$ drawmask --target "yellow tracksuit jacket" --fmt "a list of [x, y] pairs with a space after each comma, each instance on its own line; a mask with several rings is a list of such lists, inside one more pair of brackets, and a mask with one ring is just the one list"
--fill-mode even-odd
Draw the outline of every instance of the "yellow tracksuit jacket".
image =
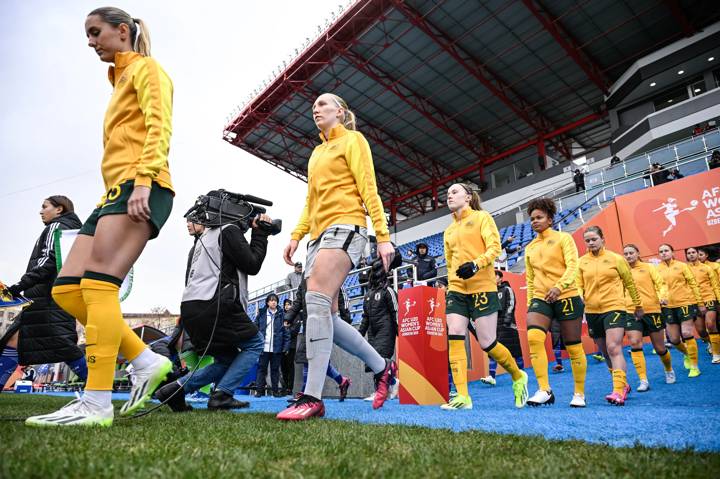
[[[668, 289], [666, 284], [654, 265], [647, 263], [638, 260], [631, 268], [631, 273], [641, 300], [641, 304], [645, 313], [660, 313], [661, 309], [660, 300], [667, 300], [668, 296]], [[626, 307], [628, 312], [634, 312], [636, 306], [625, 289]]]
[[709, 265], [697, 261], [687, 263], [697, 282], [701, 297], [704, 302], [715, 301], [720, 297], [720, 286], [714, 271]]
[[128, 180], [135, 180], [135, 186], [150, 186], [153, 181], [161, 186], [172, 190], [168, 161], [169, 144], [171, 131], [173, 85], [167, 74], [153, 58], [143, 56], [135, 52], [116, 53], [114, 65], [110, 67], [108, 75], [113, 88], [113, 93], [105, 115], [104, 126], [102, 172], [106, 191]]
[[601, 313], [619, 310], [626, 311], [624, 292], [626, 288], [636, 307], [641, 305], [640, 297], [636, 288], [630, 268], [624, 257], [602, 248], [597, 256], [589, 252], [579, 258], [579, 272], [577, 278], [577, 282], [584, 299], [586, 313]]
[[367, 214], [371, 218], [378, 242], [386, 242], [390, 240], [389, 232], [381, 199], [378, 194], [372, 156], [368, 142], [360, 132], [348, 130], [341, 124], [331, 130], [328, 138], [320, 134], [322, 143], [315, 148], [310, 158], [308, 166], [308, 191], [304, 209], [297, 225], [290, 238], [300, 241], [308, 232], [312, 241], [333, 224], [351, 224], [365, 227]]
[[[498, 229], [492, 217], [488, 212], [475, 210], [468, 207], [461, 212], [459, 220], [453, 213], [453, 223], [444, 231], [444, 246], [448, 275], [448, 290], [466, 294], [497, 291], [494, 270], [494, 261], [500, 253], [501, 245]], [[480, 269], [475, 275], [466, 280], [457, 277], [456, 271], [462, 264], [473, 261]]]
[[668, 307], [673, 308], [695, 304], [702, 304], [702, 298], [695, 278], [688, 265], [680, 261], [672, 259], [669, 263], [662, 261], [658, 266], [658, 270], [668, 287]]
[[576, 245], [571, 235], [551, 229], [546, 229], [530, 242], [525, 249], [526, 280], [527, 286], [527, 302], [529, 306], [533, 298], [543, 300], [550, 289], [557, 287], [561, 292], [559, 299], [567, 298], [579, 295], [576, 280], [578, 269], [578, 253]]

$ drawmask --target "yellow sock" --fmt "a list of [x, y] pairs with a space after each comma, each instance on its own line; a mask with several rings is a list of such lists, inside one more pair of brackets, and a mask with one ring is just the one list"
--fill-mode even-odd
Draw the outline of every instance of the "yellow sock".
[[[56, 303], [64, 310], [74, 317], [85, 327], [87, 323], [87, 309], [80, 284], [81, 278], [75, 277], [60, 277], [56, 281], [52, 291], [52, 296]], [[121, 339], [119, 351], [125, 359], [131, 360], [138, 356], [147, 346], [129, 327], [123, 320]]]
[[626, 374], [624, 370], [618, 369], [612, 369], [613, 388], [613, 392], [621, 394], [623, 393], [626, 385]]
[[709, 333], [709, 336], [712, 347], [712, 351], [713, 355], [720, 355], [720, 333]]
[[641, 349], [631, 349], [631, 356], [633, 364], [640, 379], [641, 380], [647, 381], [647, 377], [646, 362], [643, 350]]
[[522, 378], [522, 374], [515, 360], [507, 348], [499, 342], [495, 341], [494, 345], [487, 349], [486, 350], [487, 354], [491, 357], [507, 371], [511, 376], [513, 381], [515, 381]]
[[691, 364], [696, 368], [698, 364], [698, 348], [697, 343], [694, 337], [690, 338], [684, 339], [685, 344], [687, 349], [689, 360], [690, 358]]
[[580, 394], [585, 394], [585, 384], [587, 368], [587, 359], [581, 342], [576, 344], [566, 344], [566, 349], [570, 358], [575, 388], [574, 392]]
[[549, 384], [548, 371], [548, 362], [547, 353], [545, 347], [545, 342], [547, 333], [541, 329], [536, 328], [532, 328], [527, 331], [531, 362], [538, 384], [539, 390], [550, 391], [551, 389]]
[[688, 350], [685, 343], [681, 342], [676, 345], [674, 345], [676, 349], [682, 353], [682, 354], [686, 355], [688, 354]]
[[667, 373], [668, 372], [672, 370], [672, 367], [671, 356], [668, 350], [666, 350], [664, 354], [660, 355], [659, 356], [663, 364], [664, 369]]
[[449, 360], [453, 378], [458, 395], [469, 397], [467, 375], [467, 356], [465, 348], [465, 337], [460, 335], [449, 335]]

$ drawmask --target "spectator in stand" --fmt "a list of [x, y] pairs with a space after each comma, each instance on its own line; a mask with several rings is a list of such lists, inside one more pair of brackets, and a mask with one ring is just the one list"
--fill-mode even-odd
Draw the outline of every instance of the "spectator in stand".
[[[417, 269], [417, 281], [425, 281], [437, 277], [437, 272], [436, 261], [434, 257], [428, 255], [428, 244], [420, 242], [416, 245], [415, 252], [415, 257], [413, 261]], [[427, 286], [433, 286], [434, 282], [429, 282]]]
[[[363, 300], [363, 307], [362, 320], [359, 331], [362, 336], [367, 335], [368, 342], [384, 359], [391, 360], [395, 352], [395, 346], [398, 328], [397, 323], [398, 300], [397, 294], [390, 285], [381, 259], [377, 258], [372, 264], [370, 279], [368, 291]], [[374, 393], [365, 400], [374, 400]], [[366, 367], [366, 372], [371, 372], [370, 368]]]
[[703, 134], [705, 130], [700, 124], [696, 124], [693, 130], [693, 136], [701, 135]]
[[283, 355], [289, 348], [290, 334], [289, 329], [284, 326], [284, 311], [278, 308], [278, 296], [272, 292], [266, 298], [266, 305], [258, 311], [255, 321], [256, 326], [264, 338], [264, 347], [259, 359], [255, 394], [258, 398], [265, 394], [266, 378], [269, 363], [270, 369], [272, 394], [276, 397], [282, 396], [279, 390], [280, 366]]
[[667, 174], [667, 181], [670, 181], [678, 179], [684, 178], [684, 175], [681, 174], [677, 168], [673, 169], [671, 172]]
[[652, 186], [656, 186], [668, 182], [668, 174], [666, 170], [658, 163], [653, 163], [647, 173], [643, 178], [652, 180]]
[[714, 150], [712, 154], [711, 158], [709, 162], [709, 167], [710, 169], [714, 169], [720, 167], [720, 150]]
[[284, 326], [289, 329], [290, 339], [289, 347], [283, 356], [281, 365], [282, 381], [284, 395], [291, 395], [294, 383], [294, 377], [295, 369], [294, 364], [296, 352], [297, 336], [299, 331], [300, 323], [297, 322], [291, 326], [287, 321], [288, 312], [290, 311], [293, 301], [287, 298], [283, 301], [283, 310], [285, 318]]
[[[498, 297], [500, 304], [500, 310], [497, 317], [497, 339], [508, 348], [517, 363], [519, 368], [524, 369], [524, 364], [521, 347], [515, 317], [515, 312], [516, 300], [514, 292], [508, 281], [504, 280], [502, 271], [495, 270], [495, 275], [498, 291]], [[496, 385], [496, 378], [497, 363], [493, 358], [489, 357], [489, 376], [480, 379], [484, 384]]]
[[580, 170], [576, 169], [574, 173], [573, 180], [575, 184], [576, 190], [577, 193], [581, 190], [585, 190], [585, 177], [584, 173]]
[[611, 158], [610, 165], [611, 167], [622, 162], [622, 160], [616, 155]]
[[294, 265], [294, 271], [288, 274], [286, 280], [286, 289], [292, 289], [296, 290], [298, 288], [303, 277], [303, 266], [301, 262], [296, 262]]

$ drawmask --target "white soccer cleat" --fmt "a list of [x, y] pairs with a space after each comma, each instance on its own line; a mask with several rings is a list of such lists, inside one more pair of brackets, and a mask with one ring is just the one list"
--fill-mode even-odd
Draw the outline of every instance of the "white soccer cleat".
[[585, 397], [584, 395], [579, 393], [575, 393], [570, 403], [570, 406], [576, 408], [582, 408], [586, 407], [586, 402]]
[[674, 384], [676, 381], [676, 376], [674, 370], [670, 370], [665, 372], [665, 380], [666, 384]]
[[535, 407], [535, 406], [548, 405], [554, 404], [555, 400], [555, 397], [552, 391], [548, 392], [543, 390], [538, 390], [534, 395], [527, 400], [527, 405]]
[[480, 380], [482, 383], [494, 386], [496, 385], [496, 379], [491, 376], [486, 376], [488, 377], [481, 377]]
[[717, 355], [713, 354], [712, 359], [712, 364], [720, 364], [720, 355]]
[[375, 392], [374, 391], [371, 395], [365, 398], [364, 397], [364, 401], [374, 401], [375, 396]]
[[640, 380], [640, 383], [636, 389], [637, 392], [645, 392], [649, 390], [650, 388], [649, 381], [647, 380]]
[[112, 425], [114, 414], [112, 406], [106, 409], [99, 408], [91, 405], [79, 397], [57, 411], [49, 414], [30, 417], [26, 419], [25, 424], [30, 426], [47, 427], [78, 426], [93, 426], [108, 427]]
[[158, 360], [151, 366], [140, 369], [134, 369], [133, 374], [130, 398], [120, 409], [120, 416], [126, 416], [131, 415], [143, 407], [146, 401], [150, 399], [157, 388], [172, 370], [172, 362], [163, 356], [158, 355]]

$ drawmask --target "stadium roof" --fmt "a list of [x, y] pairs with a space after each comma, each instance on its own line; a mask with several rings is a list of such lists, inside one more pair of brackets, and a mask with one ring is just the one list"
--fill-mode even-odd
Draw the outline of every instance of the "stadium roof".
[[358, 117], [358, 126], [370, 143], [375, 160], [379, 191], [388, 209], [408, 217], [426, 212], [428, 198], [442, 197], [443, 189], [459, 179], [481, 184], [485, 181], [484, 166], [507, 157], [519, 159], [549, 155], [570, 159], [572, 143], [590, 151], [609, 143], [610, 131], [603, 100], [613, 82], [638, 58], [694, 32], [718, 18], [718, 8], [708, 1], [594, 0], [577, 1], [563, 0], [476, 1], [458, 0], [360, 0], [352, 4], [291, 62], [225, 127], [224, 140], [301, 179], [305, 179], [308, 158], [319, 140], [311, 115], [311, 104], [321, 92], [333, 91], [345, 99]]

